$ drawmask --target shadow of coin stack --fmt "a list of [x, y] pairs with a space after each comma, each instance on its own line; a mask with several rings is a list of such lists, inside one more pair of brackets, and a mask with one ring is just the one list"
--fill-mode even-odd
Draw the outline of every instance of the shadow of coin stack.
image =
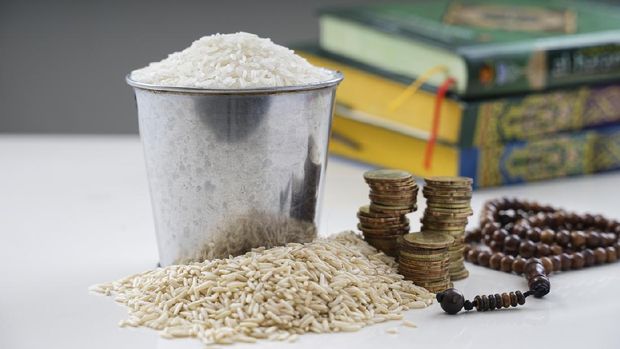
[[425, 185], [423, 189], [423, 195], [425, 196], [427, 206], [422, 219], [422, 231], [428, 233], [440, 233], [447, 234], [455, 240], [448, 249], [450, 260], [449, 269], [451, 281], [463, 279], [467, 277], [469, 273], [465, 267], [463, 253], [465, 246], [464, 241], [465, 229], [468, 221], [468, 217], [473, 214], [470, 203], [472, 195], [472, 179], [465, 177], [430, 177], [425, 179]]
[[439, 233], [418, 232], [404, 235], [399, 240], [399, 259], [398, 272], [405, 277], [405, 279], [413, 281], [417, 285], [423, 287], [434, 293], [440, 292], [448, 288], [452, 287], [449, 270], [450, 260], [448, 249], [453, 243], [454, 239], [447, 234]]
[[364, 178], [370, 189], [370, 205], [360, 206], [357, 216], [359, 220], [358, 228], [362, 231], [364, 238], [369, 244], [388, 255], [394, 257], [398, 257], [398, 238], [409, 232], [409, 221], [406, 215], [417, 210], [417, 197], [418, 187], [412, 175], [406, 171], [381, 169], [364, 172]]

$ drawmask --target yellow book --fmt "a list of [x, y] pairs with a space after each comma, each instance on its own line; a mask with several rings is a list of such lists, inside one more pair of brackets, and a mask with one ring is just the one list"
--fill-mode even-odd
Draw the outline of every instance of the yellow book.
[[342, 106], [336, 106], [332, 127], [332, 136], [330, 144], [330, 151], [334, 154], [384, 167], [399, 168], [409, 171], [419, 176], [425, 176], [444, 175], [455, 176], [459, 174], [459, 151], [457, 147], [439, 143], [435, 144], [433, 159], [431, 166], [428, 170], [423, 164], [427, 138], [424, 134], [397, 127], [380, 119], [358, 111], [354, 111]]
[[486, 187], [611, 170], [620, 168], [620, 125], [595, 129], [555, 135], [541, 139], [524, 142], [515, 142], [485, 147], [476, 147], [464, 148], [439, 142], [435, 144], [430, 168], [424, 166], [425, 149], [428, 141], [427, 137], [419, 133], [407, 131], [377, 117], [337, 105], [334, 115], [330, 152], [334, 154], [374, 165], [378, 167], [401, 168], [421, 177], [437, 175], [460, 176], [472, 177], [476, 187]]
[[[461, 100], [451, 93], [443, 100], [440, 111], [441, 115], [437, 137], [441, 141], [463, 147], [478, 147], [494, 145], [522, 140], [526, 141], [540, 139], [562, 132], [570, 132], [620, 121], [620, 83], [606, 85], [578, 86], [564, 89], [498, 98], [470, 100]], [[411, 83], [411, 79], [389, 73], [312, 47], [297, 51], [314, 64], [343, 72], [345, 77], [337, 91], [337, 102], [353, 110], [364, 112], [407, 132], [415, 132], [428, 136], [431, 130], [436, 99], [436, 89], [426, 84], [394, 111], [387, 107], [392, 101], [402, 94]]]
[[[432, 125], [435, 97], [434, 90], [420, 90], [395, 110], [389, 110], [388, 104], [401, 94], [408, 85], [404, 82], [386, 78], [359, 68], [311, 53], [310, 50], [297, 50], [296, 52], [308, 60], [312, 64], [334, 70], [340, 70], [346, 77], [337, 89], [337, 102], [355, 110], [378, 116], [387, 121], [391, 121], [403, 128], [408, 128], [416, 132], [423, 132], [430, 133]], [[456, 100], [446, 98], [442, 104], [441, 115], [441, 121], [438, 131], [437, 137], [449, 143], [459, 143], [461, 135], [463, 105]]]

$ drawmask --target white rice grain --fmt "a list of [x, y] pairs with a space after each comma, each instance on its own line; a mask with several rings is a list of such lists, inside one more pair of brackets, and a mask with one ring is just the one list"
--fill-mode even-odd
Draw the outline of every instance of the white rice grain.
[[179, 52], [172, 53], [165, 59], [159, 62], [154, 62], [143, 68], [135, 70], [131, 73], [131, 78], [136, 81], [144, 83], [168, 86], [216, 89], [243, 89], [303, 85], [321, 82], [334, 77], [333, 73], [328, 70], [314, 66], [288, 48], [276, 44], [267, 38], [261, 38], [253, 34], [241, 32], [232, 34], [217, 34], [203, 37], [193, 42], [191, 46]]

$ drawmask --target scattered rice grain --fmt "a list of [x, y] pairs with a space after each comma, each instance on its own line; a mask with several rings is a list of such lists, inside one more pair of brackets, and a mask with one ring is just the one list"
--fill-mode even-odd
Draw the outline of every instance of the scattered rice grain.
[[417, 325], [411, 321], [409, 320], [403, 320], [403, 326], [414, 328], [417, 328]]
[[[163, 337], [196, 337], [206, 344], [230, 344], [236, 342], [253, 342], [259, 339], [296, 341], [298, 335], [309, 332], [323, 333], [327, 332], [356, 331], [367, 325], [384, 321], [402, 319], [402, 311], [431, 304], [434, 296], [424, 289], [415, 285], [397, 273], [397, 266], [393, 259], [377, 251], [352, 232], [345, 232], [328, 239], [321, 239], [305, 244], [294, 243], [269, 249], [255, 249], [241, 256], [182, 265], [175, 265], [141, 273], [120, 280], [91, 287], [92, 291], [113, 297], [128, 308], [129, 318], [121, 322], [122, 327], [146, 327], [158, 330]], [[413, 323], [404, 320], [403, 324], [412, 328]], [[387, 329], [388, 333], [397, 333], [397, 329]]]

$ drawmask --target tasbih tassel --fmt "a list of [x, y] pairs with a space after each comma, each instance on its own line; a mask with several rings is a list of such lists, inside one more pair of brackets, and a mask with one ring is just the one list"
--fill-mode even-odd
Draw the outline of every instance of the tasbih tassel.
[[528, 282], [529, 290], [526, 292], [517, 291], [506, 293], [490, 295], [481, 295], [475, 296], [473, 301], [465, 300], [464, 296], [458, 290], [451, 288], [437, 294], [436, 297], [443, 310], [449, 314], [456, 314], [463, 308], [468, 311], [474, 308], [478, 311], [490, 311], [503, 308], [515, 307], [525, 304], [527, 297], [531, 295], [540, 298], [549, 293], [550, 289], [550, 283], [542, 263], [537, 259], [530, 259], [525, 266], [525, 274]]
[[523, 274], [527, 280], [529, 290], [525, 292], [518, 291], [491, 295], [477, 295], [473, 301], [466, 300], [457, 289], [449, 289], [437, 294], [437, 299], [443, 310], [450, 314], [457, 314], [461, 309], [470, 310], [486, 311], [523, 305], [530, 294], [539, 299], [550, 292], [550, 283], [548, 275], [554, 272], [571, 270], [617, 261], [620, 244], [618, 238], [620, 234], [620, 222], [597, 215], [579, 215], [530, 202], [511, 199], [498, 199], [486, 202], [481, 213], [481, 228], [468, 233], [464, 252], [465, 260], [481, 266], [516, 274]]

